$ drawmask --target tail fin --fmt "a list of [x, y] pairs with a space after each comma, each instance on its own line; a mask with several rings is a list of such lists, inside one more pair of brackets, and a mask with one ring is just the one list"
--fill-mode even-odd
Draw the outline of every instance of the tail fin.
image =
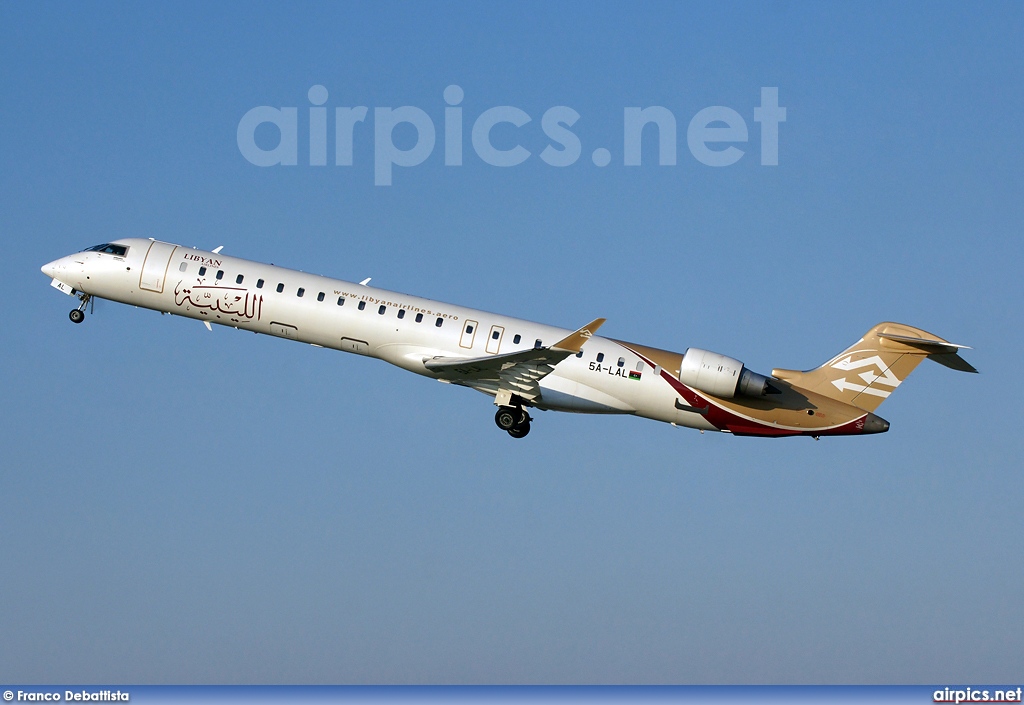
[[884, 322], [873, 327], [861, 340], [820, 367], [806, 372], [778, 369], [772, 371], [773, 376], [796, 386], [858, 407], [867, 411], [874, 411], [926, 357], [953, 369], [969, 372], [978, 371], [958, 355], [958, 349], [968, 347], [951, 343], [920, 329], [898, 323]]

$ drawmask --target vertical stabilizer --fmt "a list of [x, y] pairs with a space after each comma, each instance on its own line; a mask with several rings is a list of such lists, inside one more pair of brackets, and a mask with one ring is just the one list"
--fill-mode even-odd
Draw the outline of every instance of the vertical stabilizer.
[[951, 343], [920, 329], [898, 323], [886, 322], [875, 326], [856, 343], [817, 369], [803, 372], [783, 369], [774, 369], [772, 375], [793, 385], [858, 407], [867, 411], [874, 411], [906, 378], [923, 359], [930, 357], [951, 368], [971, 372], [978, 371], [958, 355], [958, 350], [966, 346]]

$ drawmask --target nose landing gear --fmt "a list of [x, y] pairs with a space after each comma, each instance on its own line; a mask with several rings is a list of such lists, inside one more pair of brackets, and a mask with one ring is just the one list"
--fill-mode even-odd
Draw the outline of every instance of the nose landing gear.
[[72, 322], [78, 324], [84, 321], [85, 317], [85, 309], [87, 305], [89, 305], [92, 299], [91, 295], [80, 292], [79, 296], [81, 300], [81, 303], [78, 308], [73, 310], [69, 313], [69, 317]]
[[523, 438], [529, 433], [531, 418], [524, 408], [520, 407], [503, 406], [498, 409], [495, 415], [495, 423], [501, 429], [509, 433], [512, 438]]
[[530, 432], [530, 424], [528, 420], [522, 424], [514, 427], [508, 430], [510, 436], [517, 439], [525, 437]]

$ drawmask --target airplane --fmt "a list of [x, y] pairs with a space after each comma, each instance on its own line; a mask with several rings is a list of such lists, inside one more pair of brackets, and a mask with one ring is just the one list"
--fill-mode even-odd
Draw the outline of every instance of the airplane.
[[760, 437], [861, 435], [886, 432], [891, 424], [873, 413], [926, 357], [958, 371], [978, 372], [958, 354], [964, 348], [913, 326], [881, 322], [848, 348], [812, 371], [773, 369], [770, 375], [757, 374], [732, 357], [693, 347], [679, 353], [595, 335], [606, 319], [599, 317], [574, 331], [369, 286], [370, 279], [354, 283], [221, 254], [221, 246], [210, 252], [157, 240], [129, 238], [97, 245], [41, 266], [53, 286], [81, 302], [68, 316], [80, 324], [92, 299], [100, 298], [200, 320], [212, 331], [212, 323], [380, 359], [425, 377], [474, 389], [494, 398], [496, 425], [515, 439], [529, 434], [533, 409], [596, 414], [630, 414], [694, 429]]

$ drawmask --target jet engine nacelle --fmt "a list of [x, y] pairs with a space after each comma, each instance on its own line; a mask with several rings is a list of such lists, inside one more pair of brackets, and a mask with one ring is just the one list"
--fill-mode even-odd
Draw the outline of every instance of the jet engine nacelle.
[[680, 367], [679, 378], [680, 382], [696, 389], [721, 398], [732, 398], [738, 395], [757, 397], [763, 396], [768, 393], [770, 388], [768, 378], [745, 368], [742, 362], [720, 354], [696, 348], [689, 348], [685, 353]]

